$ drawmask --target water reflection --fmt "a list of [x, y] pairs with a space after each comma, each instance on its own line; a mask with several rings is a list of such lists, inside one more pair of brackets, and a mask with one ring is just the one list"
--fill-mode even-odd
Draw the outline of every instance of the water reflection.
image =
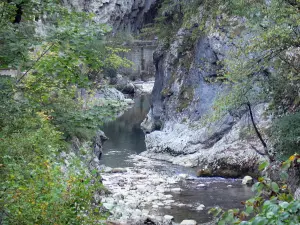
[[129, 162], [126, 162], [127, 157], [132, 154], [137, 154], [142, 152], [146, 150], [145, 141], [145, 136], [143, 132], [140, 127], [140, 125], [143, 120], [148, 112], [150, 107], [150, 97], [147, 95], [136, 97], [134, 106], [126, 111], [123, 115], [116, 120], [105, 124], [102, 128], [109, 140], [104, 143], [104, 148], [103, 157], [100, 161], [107, 166], [114, 167], [122, 167], [131, 166]]

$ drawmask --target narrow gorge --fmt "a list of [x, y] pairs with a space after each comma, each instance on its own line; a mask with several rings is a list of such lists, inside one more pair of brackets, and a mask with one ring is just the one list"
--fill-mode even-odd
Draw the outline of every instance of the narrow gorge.
[[299, 76], [300, 66], [300, 6], [298, 0], [243, 1], [237, 0], [68, 0], [55, 1], [9, 0], [1, 3], [0, 32], [0, 146], [1, 150], [0, 161], [0, 224], [47, 224], [163, 225], [229, 225], [233, 224], [254, 225], [283, 224], [296, 225], [300, 223], [300, 90]]

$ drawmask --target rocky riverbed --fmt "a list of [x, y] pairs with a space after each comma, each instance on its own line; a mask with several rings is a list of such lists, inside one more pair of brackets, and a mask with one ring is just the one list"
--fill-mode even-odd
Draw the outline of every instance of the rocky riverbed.
[[152, 160], [138, 155], [131, 155], [128, 160], [130, 167], [120, 168], [103, 167], [102, 177], [104, 185], [111, 193], [102, 198], [102, 202], [104, 207], [109, 210], [113, 214], [109, 217], [109, 221], [122, 224], [141, 224], [148, 219], [158, 224], [179, 224], [185, 220], [192, 220], [198, 223], [202, 223], [215, 224], [210, 222], [213, 218], [207, 214], [208, 210], [213, 207], [220, 206], [226, 209], [233, 207], [241, 207], [239, 202], [246, 199], [251, 196], [250, 188], [241, 184], [241, 180], [214, 178], [196, 178], [195, 170], [172, 165], [165, 162]]
[[135, 225], [140, 224], [144, 224], [145, 220], [155, 222], [155, 224], [179, 224], [186, 219], [187, 224], [192, 224], [196, 221], [199, 224], [206, 223], [213, 224], [211, 215], [208, 215], [208, 210], [213, 207], [219, 206], [225, 209], [241, 207], [243, 206], [239, 203], [249, 198], [252, 194], [250, 187], [243, 185], [241, 179], [205, 178], [200, 178], [196, 177], [198, 167], [190, 168], [143, 156], [139, 154], [146, 151], [145, 135], [141, 129], [140, 124], [146, 116], [150, 106], [149, 96], [140, 96], [135, 99], [135, 104], [116, 120], [105, 124], [102, 128], [109, 140], [105, 141], [103, 148], [103, 153], [100, 161], [103, 181], [104, 186], [111, 192], [102, 197], [103, 206], [112, 213], [108, 220], [114, 223]]

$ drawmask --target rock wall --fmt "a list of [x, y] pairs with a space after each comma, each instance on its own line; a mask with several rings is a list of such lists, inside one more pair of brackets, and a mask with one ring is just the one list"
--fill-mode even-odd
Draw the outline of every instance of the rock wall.
[[77, 10], [89, 12], [94, 13], [96, 16], [95, 21], [101, 23], [110, 24], [115, 31], [121, 31], [136, 32], [140, 30], [145, 22], [147, 23], [152, 21], [153, 17], [153, 13], [151, 13], [155, 4], [156, 0], [64, 0], [65, 4]]
[[[243, 139], [242, 134], [249, 125], [249, 115], [241, 113], [238, 117], [228, 115], [218, 122], [203, 126], [203, 121], [206, 116], [212, 113], [214, 101], [218, 95], [226, 92], [228, 88], [221, 83], [210, 81], [217, 77], [217, 72], [220, 68], [219, 61], [229, 56], [228, 52], [234, 48], [234, 43], [240, 40], [247, 40], [247, 36], [236, 36], [232, 39], [231, 34], [242, 27], [240, 22], [234, 21], [226, 27], [217, 27], [210, 33], [200, 34], [195, 44], [189, 47], [186, 40], [191, 34], [191, 30], [181, 28], [177, 33], [176, 38], [169, 47], [160, 46], [154, 54], [154, 60], [156, 68], [156, 76], [154, 89], [152, 95], [152, 107], [142, 126], [146, 134], [146, 141], [147, 151], [144, 155], [152, 158], [156, 158], [191, 167], [198, 167], [207, 176], [239, 177], [250, 173], [255, 173], [254, 169], [258, 161], [263, 158], [257, 153], [254, 148], [262, 151], [262, 147], [255, 135], [249, 134]], [[265, 106], [262, 104], [255, 107], [255, 119], [261, 128], [266, 127], [268, 123], [268, 118], [264, 118], [263, 114]]]

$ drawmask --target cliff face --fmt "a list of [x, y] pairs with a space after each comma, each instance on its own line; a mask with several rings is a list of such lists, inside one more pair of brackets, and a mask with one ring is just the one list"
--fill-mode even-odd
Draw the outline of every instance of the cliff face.
[[[193, 45], [188, 46], [186, 39], [191, 35], [191, 30], [181, 28], [177, 33], [175, 41], [167, 48], [161, 46], [154, 55], [156, 70], [155, 86], [152, 95], [152, 108], [142, 125], [146, 133], [146, 139], [147, 151], [143, 154], [149, 157], [165, 160], [178, 164], [186, 166], [198, 167], [207, 175], [231, 177], [237, 177], [254, 172], [253, 168], [262, 157], [253, 149], [263, 150], [257, 138], [247, 130], [250, 121], [247, 113], [243, 112], [239, 117], [227, 116], [217, 122], [207, 125], [203, 125], [206, 116], [211, 114], [214, 101], [218, 95], [226, 92], [227, 87], [218, 82], [211, 82], [217, 77], [217, 72], [220, 68], [219, 62], [229, 56], [229, 52], [239, 40], [246, 41], [248, 35], [231, 35], [243, 29], [242, 22], [235, 19], [226, 27], [217, 27], [209, 33], [201, 33]], [[261, 128], [267, 126], [268, 120], [262, 116], [265, 106], [262, 104], [255, 107], [255, 119]]]
[[[252, 172], [257, 162], [262, 158], [254, 149], [261, 150], [261, 146], [256, 137], [245, 130], [249, 124], [248, 114], [242, 114], [238, 117], [228, 116], [215, 123], [203, 126], [204, 118], [211, 113], [214, 101], [218, 95], [226, 91], [227, 87], [218, 82], [212, 82], [217, 76], [217, 71], [221, 68], [219, 64], [224, 58], [229, 57], [229, 53], [239, 41], [247, 41], [248, 34], [242, 34], [244, 28], [242, 19], [232, 18], [227, 21], [227, 25], [217, 26], [208, 33], [201, 32], [191, 42], [192, 30], [197, 28], [197, 21], [192, 29], [180, 28], [169, 46], [160, 45], [154, 54], [154, 62], [156, 70], [155, 84], [152, 96], [152, 107], [142, 126], [146, 133], [146, 141], [147, 151], [143, 154], [149, 157], [161, 159], [186, 166], [197, 166], [210, 175], [236, 177]], [[114, 31], [138, 32], [144, 24], [153, 20], [156, 15], [157, 2], [153, 0], [65, 0], [66, 4], [76, 9], [96, 13], [96, 22], [112, 24]], [[259, 105], [254, 109], [256, 122], [262, 127], [266, 126], [267, 121], [262, 116], [265, 105]]]
[[94, 13], [96, 16], [95, 21], [101, 23], [106, 23], [111, 25], [115, 31], [120, 31], [135, 32], [139, 31], [142, 27], [144, 23], [152, 22], [154, 14], [153, 12], [155, 5], [156, 0], [99, 0], [64, 0], [65, 4], [76, 10], [84, 11]]

